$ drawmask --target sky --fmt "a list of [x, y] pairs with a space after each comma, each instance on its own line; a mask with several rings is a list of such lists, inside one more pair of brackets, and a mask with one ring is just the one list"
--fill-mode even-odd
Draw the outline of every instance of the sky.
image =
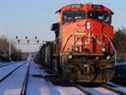
[[115, 14], [114, 13], [113, 19], [113, 23], [112, 23], [116, 29], [121, 27], [126, 26], [126, 0], [122, 0], [124, 1], [122, 3], [121, 0], [0, 0], [0, 35], [4, 34], [6, 36], [12, 39], [15, 39], [16, 36], [19, 36], [20, 39], [24, 38], [24, 36], [27, 36], [32, 39], [35, 37], [33, 36], [38, 36], [38, 39], [45, 40], [50, 40], [54, 39], [54, 33], [50, 31], [50, 28], [51, 24], [57, 21], [57, 16], [55, 13], [56, 10], [67, 4], [76, 3], [86, 3], [91, 2], [105, 5], [111, 9], [112, 9]]

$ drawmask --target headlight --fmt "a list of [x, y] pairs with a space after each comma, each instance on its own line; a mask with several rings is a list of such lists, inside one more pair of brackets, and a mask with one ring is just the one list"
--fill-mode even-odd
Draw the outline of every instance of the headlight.
[[108, 60], [110, 60], [111, 57], [109, 55], [105, 58]]
[[102, 52], [105, 52], [106, 51], [105, 48], [102, 48]]
[[78, 48], [76, 46], [75, 51], [78, 51]]
[[86, 22], [86, 29], [91, 29], [91, 23], [90, 22]]
[[98, 60], [100, 58], [98, 56], [94, 59]]
[[68, 59], [72, 59], [72, 55], [70, 55], [69, 54]]

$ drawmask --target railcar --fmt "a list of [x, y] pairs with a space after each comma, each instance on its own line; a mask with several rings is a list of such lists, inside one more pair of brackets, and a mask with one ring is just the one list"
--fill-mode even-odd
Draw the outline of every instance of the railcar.
[[45, 61], [43, 60], [44, 63], [47, 64], [48, 68], [54, 73], [63, 81], [65, 80], [77, 82], [96, 83], [103, 83], [107, 82], [112, 79], [113, 75], [114, 77], [116, 58], [116, 50], [113, 43], [114, 33], [112, 23], [111, 25], [113, 12], [108, 8], [102, 5], [95, 4], [91, 4], [87, 3], [89, 4], [73, 4], [67, 5], [63, 7], [56, 12], [59, 16], [59, 18], [58, 22], [53, 24], [51, 30], [54, 31], [55, 35], [55, 40], [43, 46], [44, 47], [43, 51], [45, 51], [43, 55], [44, 55]]

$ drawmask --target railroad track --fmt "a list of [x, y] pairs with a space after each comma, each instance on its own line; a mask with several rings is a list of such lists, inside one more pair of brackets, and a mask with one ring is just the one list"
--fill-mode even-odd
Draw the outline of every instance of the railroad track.
[[12, 70], [2, 78], [1, 77], [0, 82], [4, 81], [6, 79], [19, 69], [21, 67], [26, 63], [22, 64], [18, 66]]
[[83, 86], [79, 85], [74, 86], [77, 88], [87, 95], [91, 95], [93, 94], [89, 91], [87, 90], [89, 89], [85, 89]]
[[119, 94], [120, 95], [126, 95], [126, 87], [123, 87], [119, 85], [109, 82], [107, 83], [102, 85], [102, 86], [115, 92]]
[[[6, 93], [9, 93], [7, 95], [11, 94], [9, 95], [26, 95], [27, 88], [29, 76], [30, 68], [30, 64], [32, 64], [26, 61], [25, 63], [21, 63], [23, 64], [16, 66], [18, 65], [14, 65], [17, 67], [11, 68], [11, 70], [8, 70], [11, 72], [7, 72], [6, 75], [5, 74], [2, 78], [1, 76], [0, 83], [3, 83], [4, 85], [4, 80], [9, 79], [10, 79], [12, 75], [15, 74], [15, 76], [12, 77], [13, 78], [12, 81], [13, 83], [15, 79], [16, 79], [16, 74], [21, 74], [22, 70], [24, 70], [26, 71], [23, 71], [22, 75], [23, 73], [23, 76], [19, 82], [18, 81], [18, 85], [19, 83], [18, 88], [21, 88], [16, 91], [15, 89], [15, 91], [10, 89], [11, 90], [6, 91]], [[10, 85], [9, 89], [11, 87]]]
[[[89, 95], [103, 95], [104, 93], [102, 90], [106, 91], [106, 93], [108, 92], [112, 94], [110, 95], [126, 95], [126, 87], [123, 87], [119, 85], [109, 82], [108, 83], [100, 85], [97, 87], [87, 87], [77, 84], [74, 85], [74, 87], [75, 87], [82, 91], [84, 94]], [[42, 76], [46, 76], [44, 78], [48, 80], [48, 76], [49, 78], [54, 76], [52, 75], [51, 75], [46, 74]], [[55, 79], [54, 81], [56, 81]], [[108, 94], [104, 94], [106, 95]]]
[[0, 68], [11, 65], [14, 65], [11, 63], [8, 63], [0, 65]]
[[25, 77], [22, 85], [20, 94], [18, 95], [27, 95], [27, 90], [29, 78], [30, 68], [31, 63], [28, 63], [28, 65]]
[[[109, 82], [109, 83], [101, 85], [100, 89], [101, 87], [101, 90], [105, 89], [103, 90], [106, 90], [107, 93], [107, 91], [111, 93], [111, 95], [126, 95], [126, 88], [120, 86]], [[79, 89], [84, 93], [87, 95], [102, 95], [105, 93], [103, 91], [101, 91], [95, 90], [99, 88], [90, 87], [86, 87], [79, 85], [74, 86]], [[104, 93], [100, 93], [102, 92]], [[106, 93], [105, 95], [107, 95]], [[109, 95], [110, 95], [110, 94], [109, 93]]]

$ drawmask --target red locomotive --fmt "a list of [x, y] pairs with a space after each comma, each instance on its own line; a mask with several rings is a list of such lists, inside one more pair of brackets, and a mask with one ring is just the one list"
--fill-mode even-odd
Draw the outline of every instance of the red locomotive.
[[92, 4], [73, 4], [62, 7], [59, 11], [58, 9], [57, 13], [59, 14], [59, 18], [60, 18], [58, 23], [54, 23], [51, 30], [55, 32], [55, 41], [45, 43], [42, 47], [41, 50], [43, 64], [46, 64], [50, 70], [54, 73], [56, 73], [58, 77], [62, 80], [77, 81], [81, 82], [94, 83], [104, 83], [112, 79], [115, 69], [114, 71], [116, 56], [116, 51], [113, 44], [113, 40], [114, 34], [113, 27], [111, 24], [113, 12], [109, 9], [106, 7], [102, 5]]

